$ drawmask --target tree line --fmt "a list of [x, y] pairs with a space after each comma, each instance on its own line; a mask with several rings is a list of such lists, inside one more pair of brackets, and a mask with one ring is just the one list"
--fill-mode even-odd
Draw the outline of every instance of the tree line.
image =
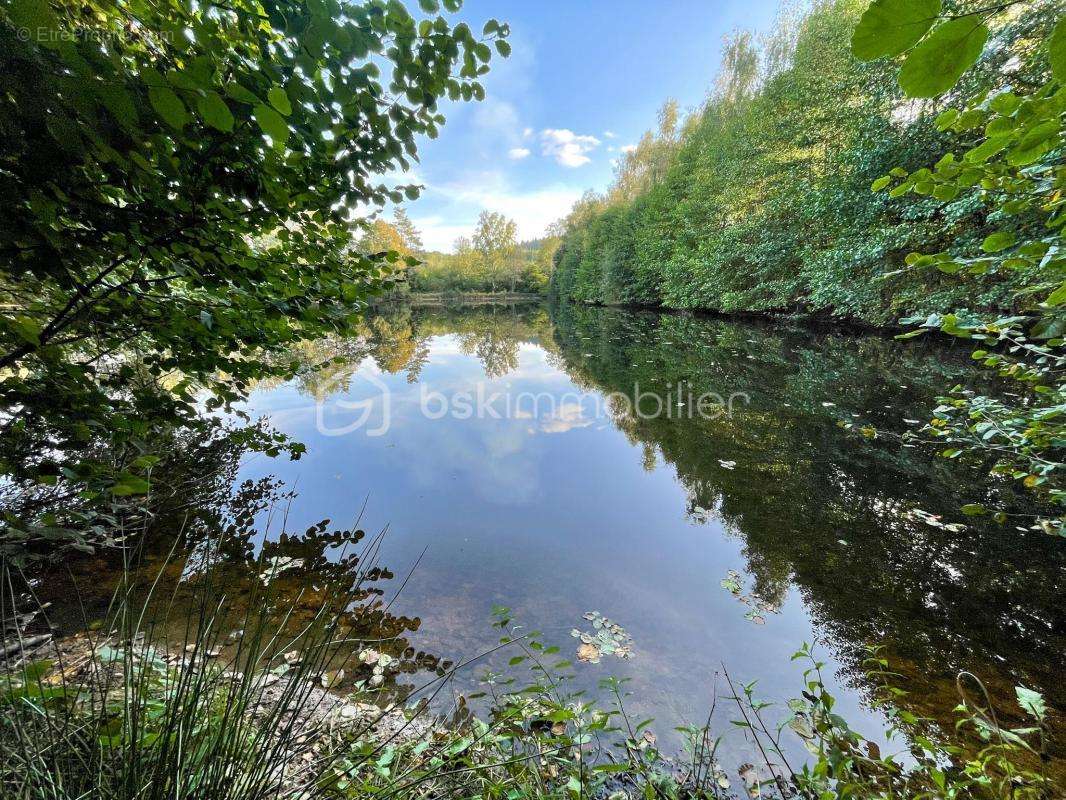
[[402, 208], [396, 208], [390, 221], [380, 218], [374, 220], [365, 234], [357, 240], [356, 249], [365, 255], [378, 255], [394, 264], [390, 294], [394, 297], [412, 293], [541, 293], [547, 290], [554, 253], [562, 239], [559, 225], [552, 226], [538, 239], [519, 241], [517, 223], [501, 213], [487, 210], [480, 212], [472, 237], [462, 236], [456, 239], [451, 253], [425, 250], [420, 233]]

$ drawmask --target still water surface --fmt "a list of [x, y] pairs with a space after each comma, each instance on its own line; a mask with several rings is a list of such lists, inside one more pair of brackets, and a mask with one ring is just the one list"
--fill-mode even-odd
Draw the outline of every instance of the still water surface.
[[[605, 655], [598, 664], [575, 662], [577, 684], [592, 690], [607, 674], [628, 678], [630, 715], [651, 718], [662, 743], [677, 746], [674, 725], [703, 722], [715, 693], [725, 695], [724, 669], [737, 681], [758, 681], [758, 696], [780, 702], [799, 694], [803, 665], [789, 658], [802, 643], [818, 641], [828, 685], [840, 699], [839, 709], [865, 733], [877, 739], [883, 722], [864, 705], [870, 686], [861, 669], [865, 644], [879, 643], [908, 693], [901, 705], [947, 729], [954, 723], [955, 675], [965, 668], [984, 679], [1006, 722], [1014, 722], [1013, 687], [1020, 682], [1044, 692], [1054, 710], [1066, 709], [1065, 549], [1059, 540], [960, 515], [958, 507], [977, 500], [1025, 513], [1009, 489], [893, 436], [927, 416], [938, 390], [971, 376], [968, 354], [926, 344], [765, 324], [605, 309], [496, 306], [460, 309], [390, 308], [369, 319], [361, 339], [308, 343], [295, 354], [308, 365], [298, 381], [257, 388], [245, 409], [307, 445], [300, 461], [260, 458], [241, 465], [237, 482], [275, 476], [296, 494], [285, 515], [256, 506], [252, 490], [229, 530], [231, 595], [236, 605], [258, 579], [256, 556], [299, 558], [302, 568], [284, 573], [293, 594], [351, 578], [334, 528], [387, 529], [377, 561], [391, 572], [378, 573], [379, 605], [352, 624], [365, 635], [389, 637], [402, 669], [383, 687], [395, 697], [438, 659], [469, 659], [498, 642], [489, 622], [494, 605], [510, 606], [516, 619], [573, 658], [580, 643], [570, 632], [593, 628], [583, 615], [596, 610], [623, 626], [634, 642], [631, 659]], [[736, 763], [752, 756], [721, 699], [714, 727], [726, 736], [721, 760]], [[475, 691], [484, 668], [501, 668], [513, 653], [502, 652], [461, 672], [445, 694]], [[727, 413], [700, 413], [700, 396], [727, 401]], [[96, 563], [92, 582], [103, 590], [108, 564]]]
[[[802, 666], [789, 657], [803, 643], [819, 640], [829, 684], [841, 697], [841, 708], [873, 736], [881, 723], [862, 706], [868, 688], [860, 669], [864, 643], [881, 643], [909, 691], [908, 708], [950, 725], [954, 675], [963, 668], [980, 675], [1006, 704], [1017, 681], [1045, 691], [1054, 707], [1066, 707], [1062, 669], [1066, 630], [1062, 607], [1066, 550], [1058, 541], [962, 517], [958, 506], [979, 499], [1012, 501], [1009, 491], [888, 436], [927, 416], [937, 392], [970, 369], [964, 353], [867, 336], [816, 333], [800, 328], [606, 309], [487, 307], [462, 310], [393, 309], [371, 320], [365, 341], [339, 349], [341, 365], [253, 393], [247, 408], [308, 445], [300, 462], [256, 461], [243, 468], [244, 478], [272, 473], [298, 489], [287, 527], [295, 531], [324, 517], [373, 529], [389, 527], [380, 560], [399, 575], [418, 564], [390, 611], [416, 622], [405, 636], [413, 647], [452, 658], [470, 657], [497, 642], [488, 623], [493, 605], [511, 606], [515, 618], [573, 654], [579, 643], [570, 630], [592, 628], [582, 615], [594, 609], [623, 625], [635, 642], [633, 657], [577, 665], [578, 681], [591, 688], [606, 674], [630, 678], [630, 713], [654, 718], [661, 738], [679, 723], [702, 723], [724, 666], [738, 681], [758, 680], [761, 696], [780, 701], [799, 693]], [[692, 407], [704, 392], [731, 398], [731, 413], [703, 419]], [[669, 397], [661, 414], [647, 398], [638, 417], [615, 392], [632, 400], [641, 391]], [[873, 440], [840, 425], [873, 426], [883, 433]], [[461, 677], [457, 691], [476, 687], [476, 668]], [[322, 344], [307, 359], [331, 354]]]

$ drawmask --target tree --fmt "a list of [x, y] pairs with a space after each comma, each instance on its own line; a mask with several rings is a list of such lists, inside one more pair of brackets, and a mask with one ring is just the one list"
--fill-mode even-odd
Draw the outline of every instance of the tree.
[[479, 256], [482, 269], [486, 275], [492, 290], [496, 290], [498, 283], [509, 279], [513, 291], [518, 275], [518, 262], [516, 258], [517, 242], [517, 224], [500, 213], [485, 210], [480, 213], [472, 241], [472, 246]]
[[[722, 102], [731, 104], [740, 102], [749, 98], [755, 90], [759, 76], [759, 52], [755, 45], [751, 31], [735, 30], [724, 38], [721, 70], [718, 77], [716, 88], [718, 95]], [[780, 59], [780, 54], [775, 50], [774, 55]]]
[[[479, 78], [488, 68], [492, 42], [506, 55], [508, 27], [492, 20], [477, 37], [464, 22], [452, 27], [443, 16], [417, 20], [395, 1], [288, 0], [262, 5], [256, 0], [193, 4], [179, 0], [126, 4], [4, 0], [0, 9], [0, 186], [6, 199], [0, 211], [0, 402], [4, 409], [0, 471], [17, 479], [79, 482], [102, 477], [100, 452], [119, 459], [118, 479], [103, 481], [113, 495], [144, 492], [143, 457], [154, 429], [192, 422], [197, 386], [210, 391], [209, 407], [237, 400], [268, 367], [263, 356], [306, 336], [345, 331], [391, 270], [386, 260], [351, 251], [356, 207], [417, 197], [415, 186], [387, 189], [374, 176], [408, 167], [420, 135], [436, 136], [444, 121], [437, 100], [484, 98]], [[457, 11], [461, 0], [443, 0], [446, 9]]]
[[[359, 249], [369, 255], [386, 254], [391, 252], [403, 256], [409, 255], [410, 251], [401, 233], [395, 225], [379, 218], [370, 223], [369, 228], [360, 240]], [[382, 256], [387, 258], [387, 254]]]
[[398, 232], [402, 241], [404, 247], [408, 254], [415, 255], [421, 254], [423, 250], [423, 245], [420, 234], [413, 224], [403, 208], [399, 207], [395, 209], [393, 217], [393, 225]]

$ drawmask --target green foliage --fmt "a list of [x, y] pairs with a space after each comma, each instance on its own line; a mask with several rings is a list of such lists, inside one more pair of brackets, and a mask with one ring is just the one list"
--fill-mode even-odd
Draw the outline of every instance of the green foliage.
[[[778, 32], [791, 55], [746, 95], [720, 91], [682, 125], [679, 139], [658, 133], [669, 164], [648, 181], [650, 155], [639, 165], [624, 161], [615, 185], [605, 198], [587, 197], [570, 213], [552, 284], [556, 295], [589, 303], [631, 303], [721, 311], [826, 314], [880, 326], [914, 323], [991, 345], [982, 362], [1025, 386], [1016, 401], [977, 396], [970, 390], [942, 401], [929, 432], [948, 441], [948, 452], [991, 460], [995, 471], [1050, 490], [1050, 497], [1062, 499], [1055, 482], [1061, 459], [1060, 340], [1066, 329], [1057, 306], [1066, 295], [1059, 244], [1063, 91], [1048, 78], [1061, 58], [1064, 25], [1055, 3], [996, 6], [879, 1], [861, 9], [848, 2], [819, 3], [795, 26]], [[947, 101], [920, 105], [907, 97], [932, 97], [950, 91]], [[744, 83], [725, 74], [718, 87]], [[900, 64], [876, 59], [901, 56]]]
[[479, 217], [473, 240], [463, 237], [456, 240], [453, 254], [426, 253], [417, 269], [411, 272], [412, 289], [419, 292], [448, 293], [496, 292], [500, 291], [538, 293], [546, 289], [551, 270], [552, 258], [560, 240], [557, 233], [550, 231], [544, 238], [525, 242], [517, 242], [517, 224], [500, 213], [484, 211]]
[[920, 41], [934, 24], [941, 10], [941, 0], [875, 0], [863, 14], [856, 27], [852, 40], [852, 50], [857, 59], [867, 61], [884, 57], [894, 57], [908, 50]]
[[348, 330], [370, 297], [394, 281], [394, 259], [354, 251], [350, 241], [365, 225], [352, 215], [357, 207], [417, 196], [418, 187], [387, 188], [374, 177], [411, 164], [419, 135], [437, 136], [443, 121], [437, 102], [484, 97], [480, 78], [489, 68], [491, 42], [503, 42], [509, 28], [493, 20], [478, 37], [465, 22], [453, 26], [443, 17], [415, 19], [396, 0], [357, 3], [243, 0], [222, 6], [174, 1], [132, 5], [6, 0], [0, 6], [0, 188], [6, 198], [0, 216], [0, 401], [4, 409], [0, 472], [19, 483], [67, 482], [105, 499], [113, 484], [121, 496], [139, 492], [144, 485], [113, 477], [123, 471], [147, 477], [139, 458], [155, 448], [153, 438], [166, 429], [197, 424], [197, 398], [210, 410], [241, 399], [250, 382], [280, 368], [263, 357], [302, 338]]
[[[1066, 294], [1066, 260], [1062, 256], [1062, 228], [1066, 218], [1061, 192], [1066, 184], [1066, 167], [1062, 162], [1066, 92], [1055, 78], [1032, 91], [981, 91], [960, 109], [950, 109], [937, 116], [937, 128], [958, 134], [966, 145], [960, 154], [950, 150], [933, 165], [910, 172], [898, 167], [875, 183], [873, 189], [898, 197], [913, 195], [971, 199], [996, 228], [980, 241], [959, 242], [948, 251], [908, 254], [903, 272], [936, 270], [966, 283], [991, 275], [1019, 286], [1012, 306], [1023, 314], [983, 313], [966, 308], [903, 319], [904, 323], [921, 325], [907, 337], [932, 329], [977, 343], [973, 359], [1014, 384], [1014, 390], [1002, 396], [989, 396], [959, 386], [941, 400], [927, 431], [948, 445], [943, 454], [953, 458], [966, 454], [992, 463], [992, 471], [1039, 489], [1061, 505], [1066, 504], [1066, 494], [1061, 487], [1066, 431], [1062, 419], [1066, 403], [1062, 375], [1066, 360], [1063, 348], [1066, 321], [1061, 306]], [[1062, 516], [1044, 522], [1047, 532], [1064, 534]], [[1052, 61], [1062, 25], [1060, 20], [1051, 35], [1049, 46]], [[964, 16], [937, 29], [973, 20]], [[934, 46], [932, 35], [919, 46]], [[968, 141], [964, 137], [973, 130], [980, 132]], [[901, 83], [908, 63], [901, 68]]]
[[900, 86], [909, 97], [927, 98], [939, 96], [954, 86], [965, 71], [975, 63], [982, 53], [989, 34], [987, 26], [976, 16], [952, 19], [938, 26], [914, 48], [902, 65], [899, 72]]

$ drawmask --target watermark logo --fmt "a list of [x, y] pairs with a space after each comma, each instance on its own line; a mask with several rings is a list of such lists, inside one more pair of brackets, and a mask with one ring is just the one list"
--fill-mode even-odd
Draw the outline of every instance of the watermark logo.
[[[59, 28], [44, 26], [36, 27], [17, 27], [15, 31], [19, 42], [34, 42], [48, 47], [63, 43], [88, 41], [103, 44], [137, 41], [149, 38], [146, 30], [136, 26], [114, 29], [87, 27]], [[150, 39], [172, 44], [175, 38], [174, 31], [168, 30], [151, 31]]]
[[[733, 417], [736, 405], [747, 405], [751, 400], [746, 392], [735, 392], [725, 395], [715, 392], [698, 392], [683, 382], [652, 390], [635, 383], [632, 392], [597, 393], [533, 391], [513, 391], [510, 383], [502, 387], [496, 382], [475, 382], [470, 388], [445, 393], [423, 384], [418, 387], [417, 414], [424, 420], [522, 420], [544, 433], [559, 433], [590, 425], [595, 420], [712, 420]], [[336, 437], [362, 430], [371, 438], [386, 435], [392, 425], [394, 398], [386, 382], [378, 374], [358, 372], [337, 377], [322, 391], [316, 404], [316, 428], [322, 436]], [[414, 406], [415, 398], [404, 396], [404, 408]]]
[[[365, 428], [366, 436], [379, 437], [388, 433], [392, 420], [392, 394], [387, 384], [379, 376], [372, 373], [358, 372], [350, 375], [339, 376], [320, 392], [315, 407], [315, 421], [317, 430], [322, 436], [335, 437], [346, 435]], [[354, 400], [349, 397], [353, 392], [353, 386], [362, 388], [367, 395], [364, 399]], [[356, 412], [354, 419], [349, 418]]]

